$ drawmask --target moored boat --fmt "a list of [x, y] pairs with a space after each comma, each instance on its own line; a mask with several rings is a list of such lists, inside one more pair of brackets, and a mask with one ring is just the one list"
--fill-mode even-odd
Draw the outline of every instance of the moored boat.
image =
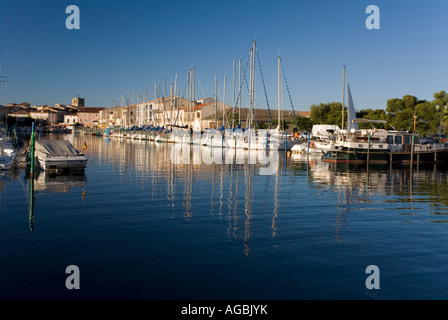
[[[411, 164], [426, 164], [443, 163], [448, 160], [448, 143], [427, 143], [422, 140], [418, 133], [405, 131], [379, 129], [371, 129], [367, 130], [361, 130], [343, 131], [337, 134], [335, 144], [331, 150], [327, 152], [323, 160], [325, 162], [355, 164]], [[388, 123], [386, 121], [378, 120], [355, 119], [354, 122]]]
[[45, 170], [50, 169], [82, 169], [86, 167], [88, 159], [84, 154], [75, 149], [73, 145], [67, 140], [41, 140], [35, 142], [35, 155], [41, 169]]

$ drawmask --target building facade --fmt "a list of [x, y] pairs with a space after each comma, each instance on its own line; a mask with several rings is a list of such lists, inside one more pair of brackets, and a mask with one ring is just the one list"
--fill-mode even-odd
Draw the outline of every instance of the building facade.
[[78, 113], [78, 122], [82, 125], [86, 127], [94, 127], [99, 126], [100, 115], [100, 111], [104, 110], [106, 108], [82, 108]]

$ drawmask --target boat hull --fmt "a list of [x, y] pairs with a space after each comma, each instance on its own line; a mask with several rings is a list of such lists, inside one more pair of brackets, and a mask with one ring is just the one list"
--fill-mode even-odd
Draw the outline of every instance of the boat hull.
[[404, 152], [392, 152], [388, 149], [380, 150], [369, 150], [362, 148], [342, 148], [338, 150], [334, 149], [329, 151], [323, 159], [324, 162], [336, 163], [357, 164], [412, 164], [425, 164], [444, 163], [448, 161], [448, 149], [426, 151]]
[[4, 156], [0, 157], [0, 170], [10, 170], [13, 165], [15, 161], [15, 154], [8, 156]]
[[45, 159], [41, 158], [37, 158], [40, 168], [44, 170], [53, 169], [81, 169], [86, 168], [87, 164], [87, 158], [83, 156], [81, 157], [65, 157], [61, 156], [59, 157], [48, 157]]

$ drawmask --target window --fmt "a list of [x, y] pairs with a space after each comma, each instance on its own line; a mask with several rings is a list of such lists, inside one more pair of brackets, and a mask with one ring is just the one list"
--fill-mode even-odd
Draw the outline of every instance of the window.
[[392, 135], [388, 135], [386, 138], [386, 143], [390, 144], [394, 144], [393, 143], [394, 140]]
[[410, 145], [411, 143], [411, 136], [405, 136], [404, 139], [404, 144], [406, 145]]
[[402, 136], [395, 136], [395, 144], [402, 144]]

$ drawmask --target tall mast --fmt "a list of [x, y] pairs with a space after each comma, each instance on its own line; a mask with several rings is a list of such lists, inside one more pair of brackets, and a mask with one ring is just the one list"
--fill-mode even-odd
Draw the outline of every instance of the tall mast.
[[255, 70], [256, 52], [257, 54], [256, 47], [256, 43], [254, 40], [253, 44], [252, 61], [252, 82], [251, 80], [252, 85], [252, 89], [251, 97], [252, 95], [251, 112], [251, 118], [250, 125], [252, 125], [252, 113], [254, 112], [255, 98]]
[[186, 117], [187, 127], [189, 130], [189, 126], [190, 108], [190, 98], [191, 92], [190, 88], [191, 84], [190, 77], [191, 79], [191, 69], [190, 69], [187, 75], [187, 113]]
[[[173, 94], [173, 108], [176, 109], [177, 100], [176, 97], [177, 78], [177, 73], [176, 73], [174, 85]], [[174, 124], [175, 124], [174, 118], [174, 114], [171, 116], [173, 117], [171, 121], [173, 125]]]
[[281, 130], [281, 60], [279, 55], [278, 58], [278, 129]]
[[223, 116], [222, 120], [223, 124], [223, 127], [225, 127], [225, 104], [226, 88], [226, 74], [224, 74], [223, 95], [223, 97], [222, 112]]
[[233, 111], [232, 122], [231, 127], [233, 130], [234, 126], [234, 119], [235, 103], [235, 57], [233, 60], [233, 99], [232, 103]]
[[195, 97], [195, 67], [193, 67], [192, 70], [192, 87], [191, 85], [192, 93], [192, 110], [189, 111], [192, 112], [190, 119], [190, 123], [189, 127], [191, 127], [191, 120], [192, 122], [194, 118], [195, 104], [196, 106]]
[[342, 125], [341, 130], [345, 129], [344, 128], [344, 122], [345, 104], [345, 75], [346, 67], [344, 64], [343, 69], [343, 87], [342, 104]]
[[217, 120], [217, 77], [215, 72], [215, 129], [219, 128], [218, 127]]
[[154, 86], [155, 90], [154, 91], [154, 97], [155, 101], [154, 99], [153, 114], [153, 120], [156, 124], [157, 122], [157, 127], [159, 127], [158, 118], [158, 116], [156, 120], [156, 114], [158, 113], [154, 114], [155, 107], [157, 100], [157, 84], [155, 80]]
[[242, 103], [241, 98], [242, 100], [241, 94], [242, 82], [241, 75], [242, 61], [240, 57], [239, 62], [239, 96], [238, 100], [239, 102], [239, 118], [238, 122], [240, 126], [241, 124], [241, 107]]
[[249, 122], [248, 126], [246, 124], [246, 128], [247, 127], [251, 128], [250, 127], [252, 123], [252, 107], [253, 93], [252, 88], [253, 82], [252, 84], [253, 78], [252, 79], [253, 67], [252, 69], [253, 64], [254, 48], [251, 48], [250, 53], [250, 74], [249, 92], [249, 107], [248, 122]]
[[170, 87], [170, 94], [171, 98], [170, 101], [170, 129], [172, 129], [173, 125], [173, 107], [174, 107], [173, 103], [174, 95], [174, 90], [173, 83], [171, 80]]

